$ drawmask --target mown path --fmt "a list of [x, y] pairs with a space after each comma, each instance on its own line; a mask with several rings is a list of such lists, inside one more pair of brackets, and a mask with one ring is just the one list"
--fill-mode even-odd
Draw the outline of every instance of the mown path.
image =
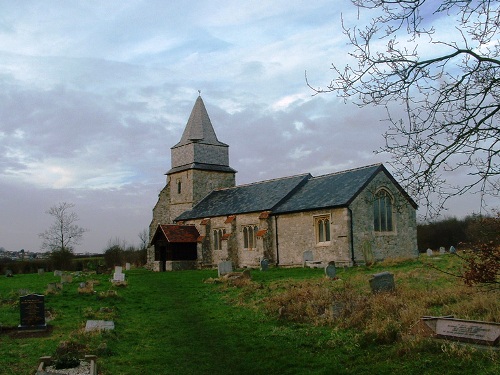
[[[129, 287], [121, 293], [125, 297], [119, 304], [119, 317], [116, 327], [118, 339], [113, 348], [119, 355], [106, 358], [110, 368], [118, 368], [120, 373], [167, 374], [236, 374], [275, 373], [286, 374], [309, 373], [331, 373], [332, 368], [315, 368], [312, 356], [321, 351], [321, 337], [316, 337], [313, 341], [307, 339], [307, 328], [279, 327], [276, 323], [255, 314], [249, 310], [232, 306], [225, 302], [216, 286], [202, 283], [204, 279], [217, 274], [212, 271], [198, 271], [200, 272], [130, 273], [128, 277]], [[119, 357], [121, 363], [114, 363]]]

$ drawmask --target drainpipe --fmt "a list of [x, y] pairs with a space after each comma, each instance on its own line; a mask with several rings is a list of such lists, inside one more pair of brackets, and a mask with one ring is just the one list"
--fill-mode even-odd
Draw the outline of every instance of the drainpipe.
[[348, 210], [350, 218], [350, 234], [351, 252], [352, 264], [354, 267], [355, 263], [354, 244], [354, 237], [353, 232], [354, 234], [353, 225], [353, 215], [352, 211], [348, 206]]
[[278, 231], [278, 216], [275, 216], [275, 233], [276, 251], [276, 266], [279, 266], [279, 248]]

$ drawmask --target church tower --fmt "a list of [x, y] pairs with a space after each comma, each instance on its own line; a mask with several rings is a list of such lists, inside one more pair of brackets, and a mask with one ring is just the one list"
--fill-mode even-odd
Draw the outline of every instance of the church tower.
[[160, 192], [158, 201], [153, 210], [153, 219], [150, 226], [150, 236], [153, 234], [158, 224], [171, 224], [175, 218], [185, 211], [189, 210], [214, 189], [230, 187], [235, 187], [235, 175], [236, 171], [229, 166], [229, 146], [218, 140], [201, 96], [199, 96], [195, 103], [180, 141], [171, 148], [171, 168], [167, 173], [167, 182], [165, 188]]

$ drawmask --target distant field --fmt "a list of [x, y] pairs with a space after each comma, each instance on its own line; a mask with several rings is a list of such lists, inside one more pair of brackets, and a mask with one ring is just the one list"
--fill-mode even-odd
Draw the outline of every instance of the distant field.
[[[98, 355], [99, 373], [105, 375], [130, 374], [392, 374], [500, 374], [499, 362], [500, 352], [422, 338], [412, 333], [412, 327], [422, 315], [454, 315], [460, 318], [500, 322], [500, 292], [486, 292], [463, 286], [460, 281], [425, 265], [424, 261], [451, 273], [459, 267], [457, 258], [447, 255], [419, 261], [407, 261], [379, 264], [369, 269], [363, 267], [338, 270], [339, 281], [326, 280], [322, 269], [270, 269], [266, 272], [252, 270], [252, 281], [221, 283], [216, 280], [217, 272], [213, 270], [154, 273], [140, 269], [125, 271], [128, 285], [124, 287], [111, 286], [108, 275], [82, 274], [76, 277], [59, 292], [44, 296], [52, 330], [47, 337], [17, 338], [7, 329], [19, 325], [19, 292], [45, 293], [49, 284], [60, 280], [51, 273], [19, 275], [0, 279], [0, 322], [4, 328], [0, 335], [0, 374], [34, 374], [40, 356], [53, 355], [61, 342], [67, 341], [83, 352]], [[397, 292], [393, 294], [372, 295], [368, 282], [370, 275], [382, 271], [391, 271], [395, 276]], [[84, 326], [88, 319], [114, 320], [116, 330], [102, 333], [84, 333]], [[94, 292], [79, 295], [78, 283], [94, 279]], [[332, 315], [331, 308], [333, 301], [342, 301], [340, 315]]]

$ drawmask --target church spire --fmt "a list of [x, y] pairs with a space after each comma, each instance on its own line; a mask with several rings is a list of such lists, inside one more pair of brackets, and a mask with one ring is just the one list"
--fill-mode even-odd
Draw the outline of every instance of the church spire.
[[202, 142], [208, 144], [223, 146], [228, 146], [218, 140], [201, 96], [198, 96], [189, 118], [186, 126], [180, 141], [175, 147], [194, 142]]
[[218, 140], [207, 111], [200, 94], [197, 98], [179, 143], [171, 148], [171, 170], [166, 174], [170, 174], [188, 169], [209, 170], [235, 174], [236, 171], [229, 167], [228, 145]]

